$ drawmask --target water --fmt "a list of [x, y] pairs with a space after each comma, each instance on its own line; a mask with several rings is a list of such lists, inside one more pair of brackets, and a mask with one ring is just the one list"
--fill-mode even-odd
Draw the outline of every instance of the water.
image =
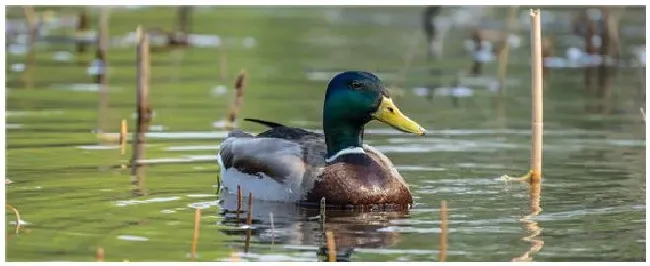
[[[364, 141], [388, 155], [409, 185], [416, 204], [409, 211], [326, 211], [324, 230], [334, 233], [340, 259], [355, 261], [437, 261], [439, 257], [441, 201], [447, 200], [449, 219], [447, 261], [645, 261], [645, 125], [638, 110], [643, 105], [636, 68], [620, 69], [609, 89], [585, 88], [582, 69], [554, 70], [545, 85], [544, 177], [539, 198], [533, 197], [528, 184], [500, 179], [502, 175], [518, 176], [528, 172], [530, 151], [530, 94], [527, 44], [512, 57], [509, 79], [515, 80], [504, 93], [485, 90], [483, 84], [468, 84], [476, 92], [455, 102], [449, 97], [437, 94], [431, 99], [416, 95], [412, 89], [453, 80], [457, 71], [470, 65], [470, 55], [444, 59], [444, 63], [426, 62], [425, 49], [417, 50], [401, 94], [394, 100], [401, 110], [429, 130], [425, 138], [403, 134], [375, 121], [369, 124]], [[6, 201], [20, 211], [20, 234], [15, 235], [16, 220], [12, 211], [6, 211], [7, 261], [93, 261], [98, 246], [104, 248], [107, 261], [190, 261], [195, 208], [201, 208], [201, 224], [196, 257], [200, 261], [226, 261], [234, 258], [245, 261], [322, 261], [318, 254], [324, 242], [318, 210], [292, 205], [253, 200], [253, 226], [243, 226], [247, 213], [235, 216], [236, 202], [234, 195], [215, 195], [218, 169], [214, 155], [226, 132], [212, 124], [225, 118], [233, 93], [229, 90], [217, 98], [211, 96], [216, 85], [233, 83], [218, 79], [218, 51], [198, 48], [185, 53], [177, 69], [163, 53], [152, 55], [152, 104], [157, 114], [153, 123], [161, 130], [148, 133], [145, 186], [150, 195], [133, 198], [130, 193], [129, 169], [119, 167], [130, 159], [130, 144], [122, 156], [116, 143], [98, 144], [95, 136], [97, 96], [89, 91], [74, 90], [76, 84], [86, 84], [85, 65], [63, 62], [51, 63], [52, 55], [66, 48], [54, 47], [43, 51], [37, 83], [43, 90], [21, 90], [17, 74], [7, 74], [7, 116], [7, 177], [14, 182], [6, 187]], [[319, 131], [322, 97], [326, 83], [322, 76], [348, 69], [374, 69], [390, 78], [399, 77], [405, 50], [413, 41], [405, 38], [420, 30], [405, 19], [419, 20], [417, 8], [399, 8], [392, 14], [379, 8], [389, 18], [352, 18], [369, 10], [346, 9], [337, 15], [337, 24], [330, 21], [332, 14], [311, 9], [282, 9], [282, 13], [258, 9], [217, 9], [195, 14], [195, 31], [230, 38], [255, 38], [255, 47], [245, 50], [240, 42], [226, 43], [230, 80], [245, 66], [250, 74], [241, 117], [265, 119]], [[111, 78], [110, 111], [106, 132], [119, 132], [119, 122], [124, 118], [133, 130], [134, 77], [131, 48], [110, 50], [116, 62]], [[131, 32], [141, 17], [167, 23], [174, 9], [140, 9], [136, 11], [116, 10], [112, 15], [116, 35]], [[447, 37], [459, 47], [447, 45], [450, 55], [462, 53], [463, 34]], [[258, 125], [239, 120], [239, 126], [254, 133], [264, 129]], [[494, 64], [487, 65], [485, 76], [475, 80], [493, 80]], [[338, 42], [304, 41], [317, 36], [328, 36]], [[23, 62], [22, 54], [8, 57], [11, 63]], [[246, 229], [251, 229], [250, 242], [246, 251]], [[178, 74], [178, 82], [169, 82], [170, 73]], [[430, 68], [443, 73], [439, 77], [428, 74]]]

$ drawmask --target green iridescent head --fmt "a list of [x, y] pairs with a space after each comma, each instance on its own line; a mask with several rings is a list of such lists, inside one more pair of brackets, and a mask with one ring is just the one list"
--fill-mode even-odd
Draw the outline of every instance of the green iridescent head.
[[425, 130], [418, 124], [400, 112], [391, 99], [385, 86], [377, 76], [367, 72], [350, 71], [336, 75], [330, 82], [325, 97], [323, 112], [323, 125], [325, 137], [328, 148], [328, 157], [343, 149], [350, 147], [360, 147], [362, 142], [364, 125], [374, 119], [385, 123], [400, 131], [421, 135], [425, 135]]

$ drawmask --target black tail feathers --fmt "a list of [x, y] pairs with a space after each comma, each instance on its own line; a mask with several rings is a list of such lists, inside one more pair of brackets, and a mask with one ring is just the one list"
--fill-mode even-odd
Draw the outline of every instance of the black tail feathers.
[[285, 125], [273, 122], [256, 119], [253, 119], [245, 118], [244, 121], [246, 121], [258, 123], [266, 126], [270, 128], [285, 127], [286, 127]]

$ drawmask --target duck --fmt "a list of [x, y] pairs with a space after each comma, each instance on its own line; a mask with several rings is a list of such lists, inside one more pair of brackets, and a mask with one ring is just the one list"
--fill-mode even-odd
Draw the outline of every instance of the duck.
[[385, 123], [399, 131], [424, 136], [426, 132], [424, 128], [401, 112], [393, 101], [386, 86], [375, 74], [361, 71], [348, 71], [337, 74], [330, 80], [324, 97], [322, 123], [322, 133], [294, 127], [270, 121], [248, 118], [243, 120], [264, 125], [268, 129], [256, 135], [234, 128], [219, 146], [217, 160], [220, 167], [220, 190], [232, 195], [240, 189], [243, 195], [251, 194], [255, 200], [302, 203], [319, 203], [324, 197], [328, 205], [347, 206], [367, 206], [371, 205], [412, 206], [413, 199], [408, 185], [396, 169], [388, 157], [373, 147], [363, 143], [365, 125], [374, 120]]

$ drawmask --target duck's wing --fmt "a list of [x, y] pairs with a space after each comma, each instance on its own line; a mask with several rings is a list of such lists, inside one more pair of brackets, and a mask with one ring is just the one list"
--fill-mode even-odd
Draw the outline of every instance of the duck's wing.
[[[246, 174], [247, 178], [269, 178], [280, 184], [290, 187], [300, 188], [303, 192], [313, 184], [313, 179], [318, 176], [325, 164], [326, 146], [322, 135], [302, 129], [283, 126], [279, 125], [255, 136], [243, 132], [231, 133], [227, 139], [222, 142], [218, 156], [223, 174], [230, 169], [235, 169], [239, 172]], [[223, 176], [224, 182], [229, 176]]]

